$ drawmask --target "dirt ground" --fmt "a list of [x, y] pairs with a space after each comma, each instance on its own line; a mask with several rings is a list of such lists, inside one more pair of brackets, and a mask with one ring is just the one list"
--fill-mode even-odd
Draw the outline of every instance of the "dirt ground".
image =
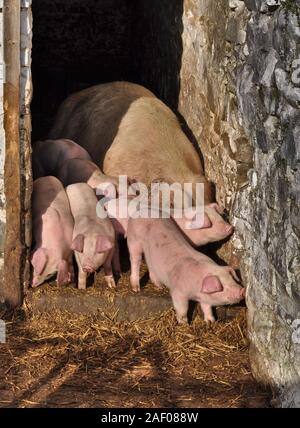
[[118, 322], [111, 313], [104, 320], [98, 317], [60, 312], [33, 314], [28, 308], [13, 314], [0, 314], [7, 322], [7, 343], [0, 345], [0, 407], [167, 407], [176, 408], [199, 407], [269, 407], [271, 392], [257, 384], [251, 375], [248, 357], [248, 341], [246, 335], [245, 308], [236, 319], [208, 325], [198, 316], [190, 326], [177, 326], [173, 310], [166, 311], [155, 319], [131, 322]]

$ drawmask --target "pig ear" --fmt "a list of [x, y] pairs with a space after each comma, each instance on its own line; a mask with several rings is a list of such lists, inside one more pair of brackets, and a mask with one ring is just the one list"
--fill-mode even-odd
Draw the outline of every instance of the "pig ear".
[[207, 214], [205, 212], [202, 220], [197, 220], [196, 216], [191, 220], [185, 222], [185, 229], [191, 230], [200, 229], [209, 228], [213, 225], [212, 224]]
[[76, 251], [82, 253], [84, 248], [84, 235], [82, 234], [80, 234], [76, 236], [72, 243], [71, 248], [71, 249]]
[[112, 249], [114, 244], [107, 236], [103, 236], [99, 235], [97, 236], [96, 245], [96, 252], [99, 253], [104, 253]]
[[61, 260], [58, 266], [57, 281], [57, 285], [59, 286], [63, 285], [68, 284], [71, 282], [71, 273], [69, 269], [69, 266], [66, 260]]
[[48, 259], [47, 250], [43, 248], [40, 248], [34, 252], [33, 253], [31, 258], [31, 262], [34, 269], [34, 273], [37, 275], [41, 275], [44, 270]]
[[201, 291], [204, 293], [211, 294], [223, 291], [223, 287], [218, 277], [216, 276], [208, 276], [203, 280], [202, 289]]

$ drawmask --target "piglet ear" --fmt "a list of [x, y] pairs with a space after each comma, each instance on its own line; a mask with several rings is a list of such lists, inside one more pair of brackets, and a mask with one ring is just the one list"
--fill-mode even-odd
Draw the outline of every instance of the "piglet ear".
[[78, 252], [83, 253], [84, 245], [84, 235], [82, 234], [80, 234], [76, 236], [72, 243], [71, 248], [73, 250]]
[[99, 253], [104, 253], [112, 249], [114, 244], [114, 243], [111, 239], [106, 236], [97, 235], [96, 246], [96, 252]]
[[216, 276], [208, 276], [203, 280], [202, 289], [201, 291], [204, 293], [211, 294], [223, 291], [223, 287], [218, 277]]
[[198, 220], [196, 217], [196, 216], [191, 220], [190, 221], [186, 221], [185, 225], [185, 229], [190, 230], [200, 229], [209, 228], [213, 225], [212, 224], [207, 214], [205, 212], [204, 215], [202, 219]]
[[71, 281], [71, 273], [69, 267], [69, 266], [66, 260], [61, 260], [58, 266], [57, 281], [57, 285], [59, 286], [69, 284]]
[[34, 273], [37, 275], [41, 275], [44, 270], [48, 259], [47, 250], [43, 248], [40, 248], [33, 252], [31, 259], [31, 262], [34, 269]]

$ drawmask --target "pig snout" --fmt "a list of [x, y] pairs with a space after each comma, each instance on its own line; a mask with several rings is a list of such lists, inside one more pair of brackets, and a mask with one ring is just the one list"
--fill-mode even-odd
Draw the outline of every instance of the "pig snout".
[[84, 265], [82, 269], [83, 269], [84, 272], [89, 273], [93, 273], [97, 270], [92, 266], [88, 265]]
[[82, 270], [87, 273], [92, 273], [96, 272], [97, 268], [95, 265], [95, 260], [91, 260], [93, 259], [89, 257], [84, 257], [82, 261]]
[[246, 289], [242, 287], [238, 286], [234, 286], [233, 288], [228, 290], [225, 294], [227, 294], [228, 303], [231, 304], [239, 303], [241, 301], [245, 299], [246, 291]]
[[237, 303], [244, 299], [246, 294], [246, 289], [240, 286], [232, 277], [233, 273], [230, 274], [228, 271], [233, 272], [233, 269], [225, 267], [226, 273], [226, 277], [220, 277], [212, 275], [207, 276], [203, 281], [202, 285], [201, 292], [207, 295], [211, 295], [211, 297], [216, 304], [232, 304]]

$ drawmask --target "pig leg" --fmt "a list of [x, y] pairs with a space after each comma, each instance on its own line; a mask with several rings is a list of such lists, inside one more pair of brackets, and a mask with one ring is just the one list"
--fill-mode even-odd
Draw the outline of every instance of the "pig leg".
[[112, 267], [112, 261], [114, 254], [114, 249], [112, 249], [107, 259], [104, 264], [104, 266], [105, 280], [109, 288], [114, 289], [112, 288], [116, 288], [116, 286], [113, 274]]
[[162, 284], [159, 280], [154, 274], [153, 274], [154, 273], [149, 271], [149, 274], [151, 282], [159, 289], [163, 289], [163, 285]]
[[188, 311], [188, 306], [189, 302], [186, 298], [181, 295], [176, 295], [178, 294], [175, 293], [171, 294], [172, 299], [174, 308], [176, 313], [176, 317], [179, 324], [184, 324], [188, 323], [188, 319], [187, 315]]
[[213, 314], [212, 307], [212, 306], [208, 304], [200, 303], [201, 308], [203, 312], [205, 322], [206, 321], [215, 322], [215, 318]]
[[128, 243], [129, 253], [130, 253], [131, 271], [130, 280], [131, 286], [133, 291], [138, 292], [140, 291], [140, 267], [142, 259], [142, 249], [139, 245], [133, 244]]
[[88, 272], [84, 272], [80, 266], [78, 266], [79, 270], [78, 271], [78, 289], [84, 290], [86, 289], [87, 273]]
[[75, 258], [77, 263], [78, 269], [78, 289], [84, 290], [86, 289], [87, 273], [88, 272], [84, 272], [80, 263], [80, 261], [76, 251], [75, 252]]

